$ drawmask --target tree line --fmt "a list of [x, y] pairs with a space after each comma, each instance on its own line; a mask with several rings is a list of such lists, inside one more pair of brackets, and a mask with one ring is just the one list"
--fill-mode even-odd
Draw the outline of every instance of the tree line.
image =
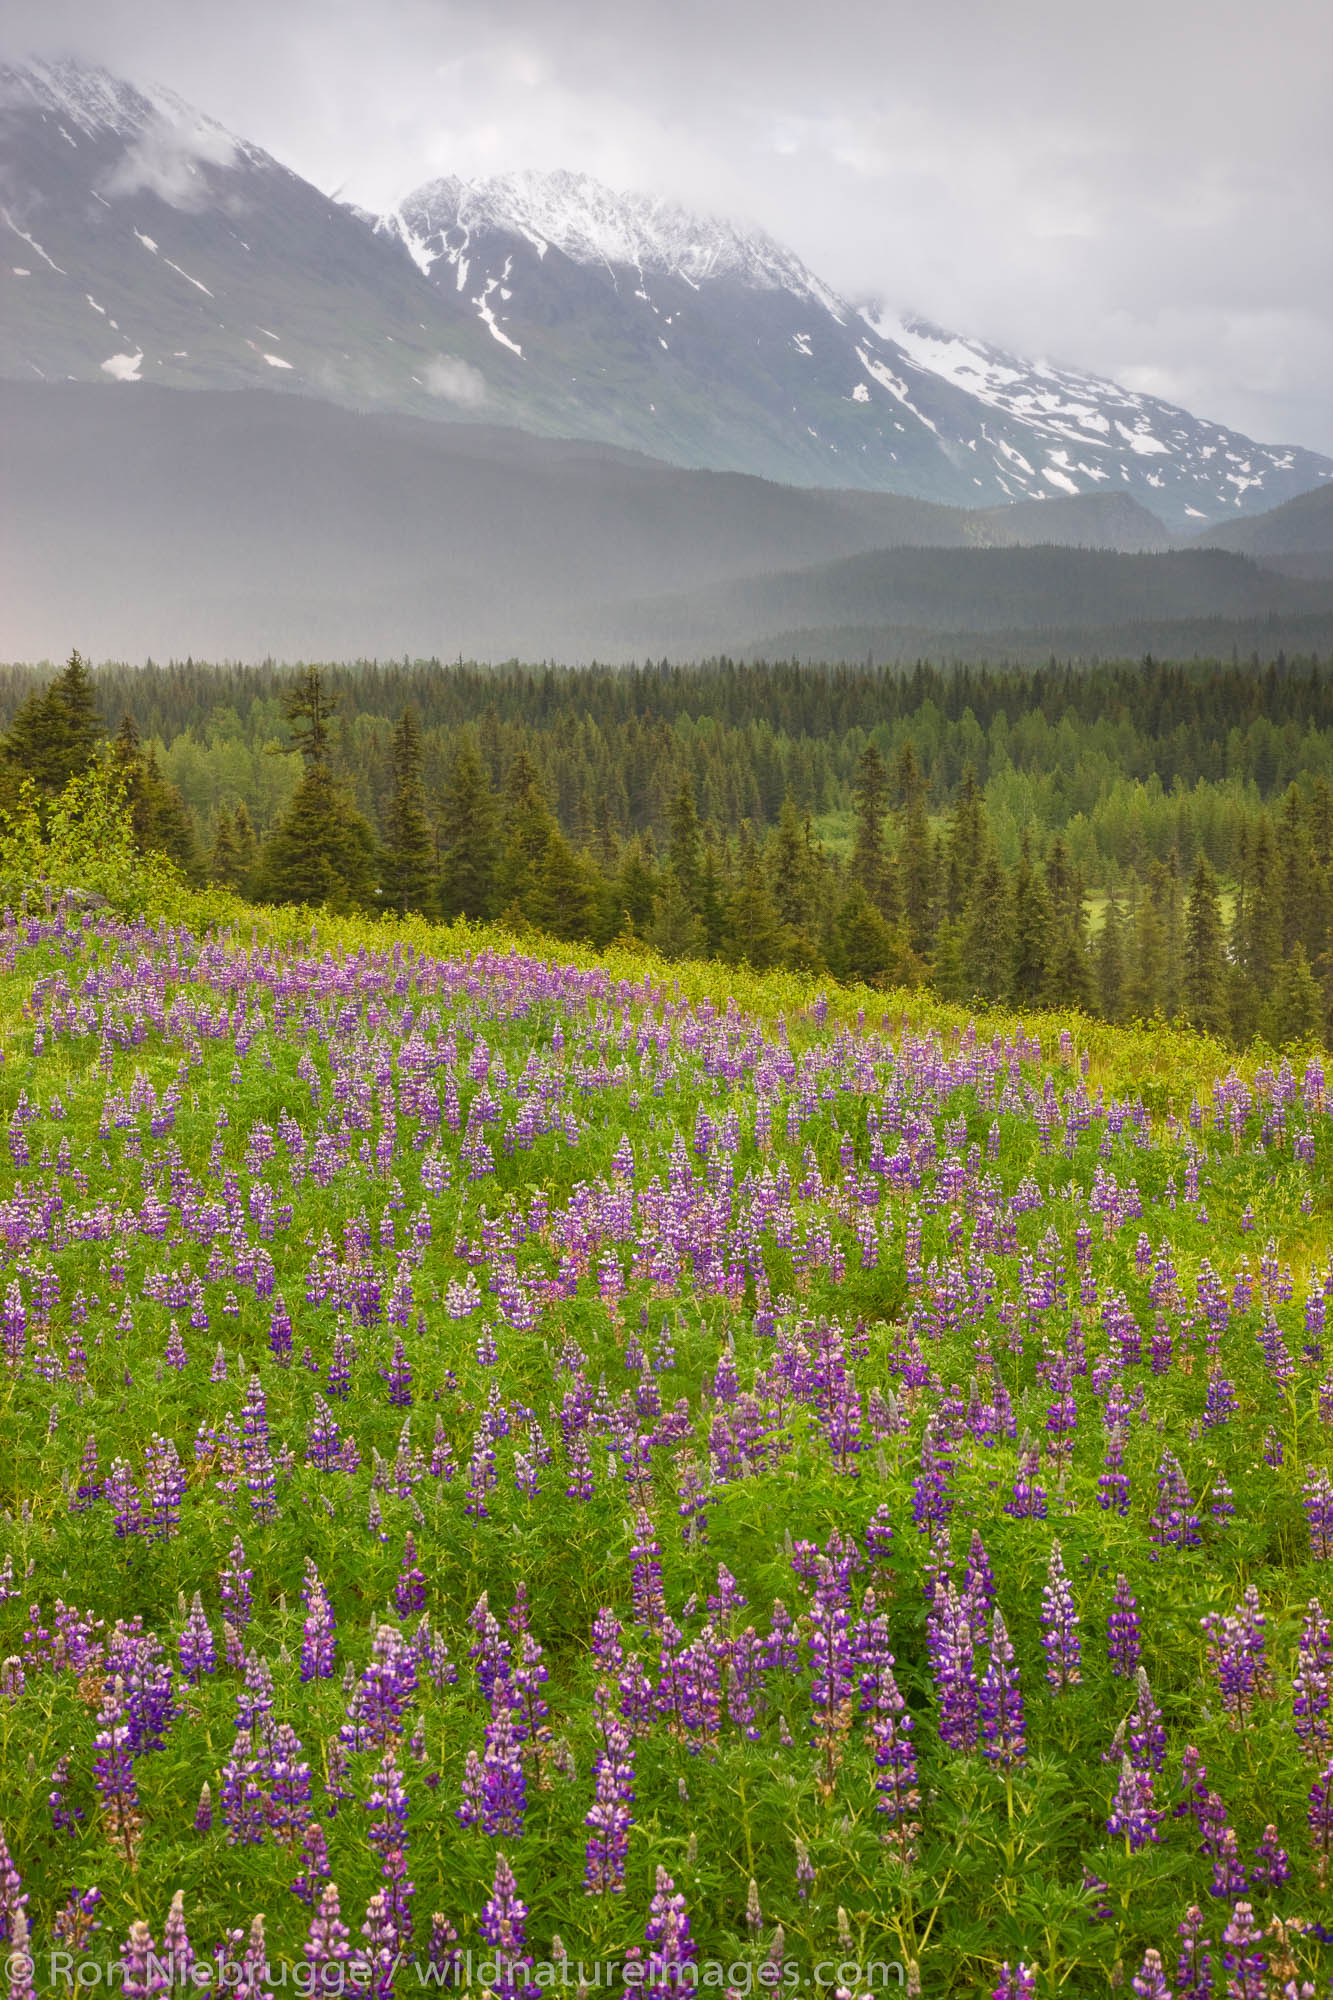
[[[978, 770], [966, 764], [944, 811], [909, 734], [888, 759], [875, 732], [861, 731], [848, 785], [849, 838], [840, 849], [819, 838], [811, 808], [787, 788], [768, 824], [743, 813], [704, 813], [688, 772], [676, 772], [659, 826], [628, 830], [596, 808], [566, 825], [544, 771], [521, 742], [496, 765], [472, 720], [451, 728], [447, 755], [428, 768], [419, 714], [409, 702], [393, 722], [379, 802], [367, 811], [347, 773], [348, 686], [310, 666], [274, 682], [282, 735], [272, 754], [299, 767], [284, 803], [260, 834], [243, 803], [217, 805], [207, 839], [129, 710], [111, 733], [99, 705], [108, 684], [75, 656], [47, 685], [28, 689], [0, 742], [0, 805], [24, 775], [50, 796], [94, 757], [106, 754], [122, 774], [137, 841], [170, 857], [191, 881], [211, 880], [255, 901], [490, 919], [596, 945], [638, 937], [671, 958], [714, 957], [759, 969], [788, 966], [882, 986], [926, 984], [949, 1000], [1079, 1008], [1112, 1021], [1159, 1017], [1193, 1024], [1243, 1044], [1259, 1034], [1275, 1044], [1333, 1037], [1333, 788], [1319, 771], [1264, 804], [1249, 803], [1229, 832], [1231, 866], [1224, 884], [1200, 839], [1186, 853], [1178, 841], [1120, 878], [1091, 884], [1067, 832], [1025, 822], [1007, 859]], [[1274, 669], [1250, 678], [1308, 738], [1328, 688], [1323, 674]], [[1161, 692], [1161, 724], [1177, 729], [1210, 677], [1144, 666], [1135, 685]], [[551, 727], [579, 723], [575, 683]], [[1238, 717], [1253, 703], [1237, 685], [1228, 696]], [[1219, 699], [1233, 686], [1231, 671], [1216, 670]]]

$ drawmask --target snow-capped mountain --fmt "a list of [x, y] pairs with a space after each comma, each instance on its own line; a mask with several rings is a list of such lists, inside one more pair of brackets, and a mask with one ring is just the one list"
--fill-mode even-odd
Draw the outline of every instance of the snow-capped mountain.
[[102, 70], [65, 62], [0, 67], [0, 373], [12, 379], [146, 381], [182, 388], [283, 387], [363, 406], [431, 405], [425, 373], [445, 350], [466, 370], [471, 352], [491, 347], [483, 329], [447, 310], [406, 260], [355, 217], [263, 151], [165, 90], [131, 84]]
[[676, 465], [750, 472], [791, 485], [857, 488], [982, 509], [1022, 499], [1116, 494], [1145, 504], [1176, 533], [1264, 509], [1333, 478], [1333, 462], [1303, 450], [1270, 448], [1105, 381], [1030, 362], [879, 308], [856, 308], [764, 232], [568, 173], [429, 182], [381, 218], [336, 203], [259, 148], [173, 95], [73, 63], [0, 67], [0, 376], [211, 389], [266, 385], [356, 407], [506, 425], [634, 449]]
[[1131, 391], [1105, 378], [1024, 359], [980, 341], [967, 339], [922, 319], [894, 314], [872, 305], [862, 313], [879, 335], [895, 344], [913, 364], [952, 385], [993, 414], [989, 426], [999, 440], [998, 425], [1024, 427], [1031, 437], [1030, 457], [1043, 462], [1036, 471], [1012, 457], [1012, 435], [998, 446], [997, 468], [1005, 484], [1031, 497], [1038, 479], [1062, 491], [1113, 490], [1118, 480], [1132, 482], [1132, 461], [1140, 460], [1145, 496], [1170, 494], [1182, 504], [1186, 518], [1195, 522], [1241, 506], [1247, 492], [1263, 493], [1269, 506], [1287, 474], [1296, 473], [1303, 483], [1320, 462], [1316, 454], [1263, 445], [1155, 398]]
[[558, 368], [577, 389], [588, 430], [688, 463], [741, 463], [779, 478], [877, 487], [966, 504], [1119, 490], [1140, 499], [1176, 530], [1290, 497], [1333, 475], [1333, 464], [1313, 453], [1268, 447], [1100, 378], [1032, 362], [872, 305], [857, 310], [766, 234], [638, 194], [619, 195], [581, 174], [524, 174], [473, 182], [449, 178], [425, 184], [375, 226], [400, 242], [439, 290], [466, 301], [510, 360], [501, 364], [511, 377]]

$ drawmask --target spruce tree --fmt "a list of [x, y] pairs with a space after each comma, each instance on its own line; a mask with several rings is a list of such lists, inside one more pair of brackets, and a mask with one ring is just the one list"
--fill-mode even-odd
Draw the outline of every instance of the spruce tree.
[[1149, 1021], [1163, 1012], [1167, 947], [1165, 923], [1157, 901], [1145, 890], [1140, 895], [1134, 918], [1129, 974], [1125, 991], [1125, 1010], [1128, 1019]]
[[673, 866], [669, 865], [663, 872], [654, 911], [646, 932], [648, 940], [665, 958], [676, 960], [695, 958], [701, 955], [703, 944], [702, 925], [684, 893]]
[[1006, 997], [1011, 982], [1013, 913], [1009, 884], [993, 842], [988, 842], [979, 866], [963, 926], [961, 942], [961, 963], [964, 985], [969, 996], [996, 1002]]
[[1095, 971], [1097, 1010], [1104, 1019], [1114, 1024], [1123, 1020], [1126, 982], [1126, 949], [1124, 921], [1114, 889], [1108, 889], [1102, 928], [1096, 938]]
[[672, 798], [668, 816], [668, 833], [666, 858], [681, 892], [692, 910], [699, 911], [702, 892], [702, 843], [698, 816], [693, 789], [687, 778], [682, 778]]
[[237, 886], [241, 894], [248, 894], [250, 881], [257, 863], [258, 853], [258, 843], [248, 810], [242, 800], [236, 807], [233, 822], [239, 880]]
[[[651, 853], [642, 840], [637, 836], [625, 845], [611, 889], [617, 915], [614, 935], [621, 930], [626, 918], [634, 934], [646, 935], [653, 921], [659, 893], [659, 879]], [[666, 956], [673, 955], [660, 946]]]
[[383, 889], [385, 906], [401, 914], [412, 912], [433, 915], [437, 907], [437, 875], [434, 838], [428, 821], [422, 775], [422, 755], [419, 729], [413, 710], [404, 709], [394, 733], [391, 758], [392, 787], [384, 823]]
[[224, 807], [217, 814], [209, 859], [209, 877], [218, 886], [240, 891], [242, 882], [233, 818]]
[[443, 854], [439, 898], [444, 916], [483, 920], [495, 913], [500, 840], [497, 802], [471, 732], [461, 736], [442, 803], [439, 832]]
[[810, 854], [805, 833], [791, 794], [786, 793], [771, 846], [770, 877], [773, 899], [780, 922], [789, 932], [804, 934], [809, 928], [811, 911]]
[[370, 826], [345, 797], [323, 761], [312, 761], [297, 787], [290, 804], [260, 852], [252, 891], [257, 901], [279, 904], [325, 905], [338, 912], [375, 906], [378, 874], [376, 844]]
[[1028, 835], [1024, 829], [1018, 863], [1013, 882], [1012, 945], [1009, 996], [1019, 1008], [1045, 1004], [1050, 993], [1052, 964], [1057, 928], [1046, 886], [1032, 865]]
[[506, 774], [502, 799], [503, 839], [496, 879], [496, 899], [500, 912], [509, 922], [516, 918], [542, 928], [550, 917], [542, 872], [549, 842], [557, 828], [535, 766], [525, 751], [518, 752]]
[[17, 711], [3, 740], [4, 761], [18, 776], [30, 778], [42, 792], [51, 795], [61, 792], [70, 779], [86, 770], [106, 732], [97, 709], [91, 677], [77, 650], [59, 675], [44, 690], [30, 694]]
[[889, 795], [889, 780], [882, 756], [875, 743], [867, 744], [858, 761], [852, 785], [855, 813], [851, 868], [854, 877], [887, 920], [893, 918], [896, 886], [891, 880], [884, 833], [884, 817]]
[[854, 881], [835, 912], [828, 942], [828, 960], [835, 977], [845, 982], [858, 982], [873, 986], [890, 983], [892, 975], [902, 956], [901, 946], [887, 922], [859, 882]]
[[946, 848], [945, 887], [946, 912], [951, 919], [964, 917], [973, 893], [988, 832], [985, 809], [973, 766], [969, 763], [964, 769], [959, 792], [950, 822]]
[[1303, 947], [1298, 943], [1284, 962], [1263, 1020], [1266, 1039], [1275, 1047], [1308, 1044], [1320, 1040], [1323, 1029], [1323, 1000]]
[[1180, 857], [1178, 850], [1173, 846], [1164, 868], [1155, 863], [1149, 877], [1150, 893], [1158, 893], [1165, 932], [1165, 957], [1163, 979], [1163, 1009], [1168, 1020], [1177, 1020], [1183, 1009], [1183, 976], [1185, 953], [1184, 923]]
[[1185, 920], [1185, 940], [1181, 984], [1182, 1008], [1191, 1026], [1217, 1035], [1225, 1032], [1228, 1022], [1226, 967], [1223, 926], [1215, 877], [1201, 850], [1190, 885]]
[[905, 924], [913, 952], [926, 959], [933, 951], [937, 919], [939, 869], [937, 856], [931, 838], [923, 787], [918, 786], [910, 796], [905, 810], [899, 859], [899, 872]]
[[716, 849], [711, 843], [705, 846], [700, 878], [698, 915], [702, 932], [705, 957], [714, 958], [721, 956], [727, 929], [727, 913], [724, 902], [722, 874]]
[[738, 878], [726, 905], [726, 939], [729, 957], [758, 971], [767, 970], [781, 961], [783, 944], [781, 924], [771, 896], [762, 862], [748, 820], [741, 825]]
[[321, 675], [317, 667], [307, 666], [299, 670], [283, 697], [283, 713], [289, 725], [293, 746], [308, 764], [322, 764], [327, 761], [331, 731], [336, 705], [325, 692]]
[[136, 846], [142, 853], [157, 852], [171, 860], [190, 881], [197, 884], [204, 880], [205, 868], [194, 823], [178, 789], [162, 776], [153, 750], [144, 751], [135, 720], [126, 712], [112, 742], [112, 758], [122, 780]]

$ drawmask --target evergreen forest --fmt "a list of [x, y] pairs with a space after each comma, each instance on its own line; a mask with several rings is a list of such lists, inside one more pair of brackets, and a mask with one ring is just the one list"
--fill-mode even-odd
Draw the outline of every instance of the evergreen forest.
[[140, 848], [165, 855], [196, 885], [211, 881], [258, 902], [489, 920], [597, 946], [642, 940], [667, 957], [791, 969], [884, 987], [923, 985], [948, 1001], [1078, 1009], [1114, 1023], [1161, 1018], [1244, 1044], [1298, 1045], [1333, 1040], [1333, 670], [1313, 659], [1219, 663], [891, 669], [716, 663], [631, 669], [447, 666], [431, 661], [289, 668], [178, 664], [90, 669], [76, 652], [54, 677], [18, 667], [0, 671], [0, 810], [29, 784], [46, 800], [105, 751], [119, 770]]

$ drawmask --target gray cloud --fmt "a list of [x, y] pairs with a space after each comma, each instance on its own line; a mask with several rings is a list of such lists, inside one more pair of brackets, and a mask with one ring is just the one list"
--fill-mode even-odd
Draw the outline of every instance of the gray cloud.
[[145, 129], [104, 182], [104, 192], [109, 195], [129, 195], [146, 189], [177, 210], [194, 211], [204, 208], [211, 198], [207, 177], [201, 170], [209, 165], [227, 166], [234, 157], [236, 148], [226, 134], [210, 127], [177, 123], [163, 114]]
[[424, 385], [429, 393], [465, 409], [481, 408], [487, 398], [487, 383], [480, 369], [460, 357], [441, 355], [427, 364], [423, 372]]
[[928, 9], [897, 0], [607, 0], [381, 0], [233, 0], [224, 11], [189, 0], [9, 0], [6, 45], [78, 49], [134, 74], [156, 76], [323, 186], [380, 209], [430, 174], [566, 166], [760, 221], [845, 293], [878, 296], [1004, 345], [1118, 377], [1267, 439], [1333, 448], [1333, 410], [1325, 381], [1333, 334], [1333, 126], [1328, 116], [1333, 35], [1325, 0], [1273, 0], [1259, 13], [1243, 0], [1125, 0], [1116, 8], [1071, 7], [1066, 0], [938, 0]]

